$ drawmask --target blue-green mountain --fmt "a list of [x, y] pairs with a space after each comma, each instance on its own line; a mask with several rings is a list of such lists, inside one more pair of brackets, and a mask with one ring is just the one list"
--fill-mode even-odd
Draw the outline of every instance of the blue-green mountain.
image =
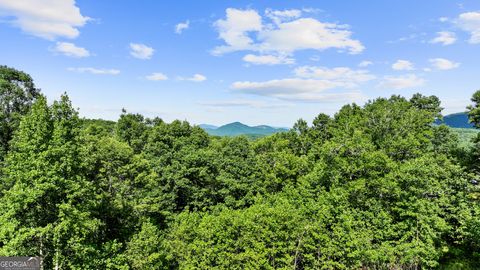
[[213, 130], [218, 128], [218, 126], [207, 124], [202, 124], [198, 125], [198, 126], [205, 130], [208, 129], [209, 129]]
[[252, 135], [258, 137], [264, 136], [280, 132], [288, 131], [288, 128], [277, 128], [265, 125], [254, 126], [250, 126], [243, 124], [239, 122], [234, 122], [218, 127], [212, 125], [202, 124], [198, 126], [205, 130], [205, 131], [211, 135], [220, 136], [227, 136]]
[[468, 118], [468, 116], [466, 112], [461, 112], [459, 113], [450, 114], [445, 116], [444, 116], [442, 121], [438, 120], [437, 119], [436, 124], [444, 124], [450, 127], [455, 128], [474, 128], [473, 124], [469, 123]]

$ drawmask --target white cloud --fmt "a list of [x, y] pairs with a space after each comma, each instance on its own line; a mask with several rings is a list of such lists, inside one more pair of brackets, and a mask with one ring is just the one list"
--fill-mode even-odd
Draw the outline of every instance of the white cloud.
[[470, 36], [470, 38], [469, 42], [473, 44], [480, 44], [480, 12], [467, 12], [459, 15], [455, 22], [459, 28], [467, 32], [469, 32]]
[[193, 77], [189, 78], [188, 79], [188, 80], [196, 82], [201, 82], [207, 80], [207, 78], [203, 75], [199, 74], [195, 74]]
[[326, 80], [333, 81], [338, 83], [342, 83], [342, 86], [347, 87], [355, 87], [359, 83], [366, 82], [375, 79], [375, 76], [371, 74], [365, 70], [353, 70], [347, 67], [340, 67], [332, 68], [308, 66], [303, 66], [295, 69], [294, 72], [296, 76], [300, 78], [315, 79]]
[[266, 55], [260, 55], [248, 54], [243, 57], [243, 61], [244, 61], [251, 64], [258, 65], [269, 65], [288, 64], [293, 64], [295, 63], [295, 59], [286, 56]]
[[178, 23], [175, 27], [175, 33], [180, 34], [185, 30], [189, 28], [189, 21], [187, 20], [186, 22]]
[[76, 38], [79, 34], [79, 28], [85, 25], [89, 18], [82, 15], [74, 0], [45, 0], [41, 1], [35, 0], [0, 0], [0, 15], [4, 14], [10, 23], [28, 33], [35, 36], [51, 40], [58, 37], [71, 38]]
[[413, 33], [406, 36], [401, 37], [395, 40], [390, 40], [386, 43], [393, 44], [404, 42], [413, 42], [420, 38], [421, 38], [427, 34], [424, 32], [420, 32], [422, 33]]
[[282, 11], [278, 10], [267, 9], [265, 12], [266, 17], [270, 18], [277, 25], [283, 22], [292, 20], [301, 17], [302, 13], [302, 11], [297, 9], [285, 10]]
[[271, 81], [257, 82], [244, 81], [234, 82], [231, 86], [231, 88], [239, 92], [263, 96], [271, 97], [283, 100], [309, 102], [341, 102], [359, 101], [365, 99], [364, 95], [359, 91], [341, 92], [325, 92], [339, 86], [339, 84], [331, 81], [293, 78], [286, 78], [288, 79], [270, 80]]
[[158, 73], [152, 73], [152, 74], [145, 77], [147, 80], [156, 81], [160, 81], [167, 80], [168, 78], [165, 74], [157, 72]]
[[333, 48], [346, 50], [353, 54], [358, 53], [364, 50], [363, 45], [357, 40], [350, 39], [352, 33], [344, 28], [345, 26], [329, 23], [324, 23], [312, 18], [302, 18], [297, 20], [279, 24], [278, 28], [265, 30], [259, 33], [259, 40], [263, 43], [259, 44], [260, 50], [284, 52], [287, 53], [293, 53], [294, 51], [308, 49], [323, 50]]
[[447, 17], [440, 17], [438, 20], [441, 22], [446, 22], [450, 19]]
[[432, 43], [440, 43], [445, 46], [446, 45], [450, 45], [455, 43], [457, 39], [455, 33], [446, 31], [440, 31], [442, 32], [437, 32], [437, 36], [429, 42]]
[[392, 69], [397, 70], [414, 70], [414, 65], [410, 61], [404, 60], [398, 60], [393, 64], [391, 65]]
[[140, 59], [146, 60], [151, 58], [154, 52], [154, 49], [150, 47], [143, 44], [134, 43], [130, 43], [130, 50], [131, 48], [130, 54], [134, 57]]
[[360, 93], [356, 91], [344, 93], [324, 93], [326, 91], [343, 85], [341, 83], [325, 80], [304, 79], [296, 78], [286, 78], [288, 79], [283, 79], [258, 82], [242, 81], [234, 82], [231, 86], [232, 89], [245, 93], [271, 97], [286, 100], [309, 101], [313, 102], [330, 101], [341, 101], [348, 100], [359, 97]]
[[[322, 50], [333, 48], [347, 51], [352, 54], [359, 53], [364, 50], [364, 46], [357, 40], [351, 39], [352, 32], [349, 31], [345, 25], [340, 25], [332, 23], [324, 23], [312, 18], [298, 18], [300, 12], [291, 10], [283, 11], [279, 11], [267, 10], [267, 15], [275, 24], [262, 24], [262, 17], [254, 10], [242, 10], [230, 8], [226, 10], [226, 19], [216, 21], [214, 25], [218, 30], [220, 39], [224, 41], [226, 45], [215, 47], [212, 54], [219, 55], [230, 52], [245, 50], [256, 51], [264, 53], [269, 53], [273, 52], [286, 55], [291, 54], [296, 51], [309, 49]], [[256, 35], [254, 39], [252, 32]]]
[[413, 74], [406, 74], [408, 75], [394, 76], [385, 76], [382, 81], [379, 85], [379, 87], [384, 88], [402, 89], [409, 88], [418, 87], [424, 85], [425, 81], [424, 79], [420, 78]]
[[432, 67], [438, 70], [448, 70], [458, 68], [460, 65], [460, 63], [456, 63], [447, 59], [441, 58], [435, 58], [433, 59], [429, 59], [430, 64], [431, 62]]
[[84, 48], [76, 46], [75, 44], [67, 42], [57, 42], [55, 47], [54, 50], [56, 52], [61, 53], [67, 56], [79, 58], [88, 57], [90, 56], [90, 52]]
[[302, 11], [306, 13], [317, 13], [324, 12], [324, 10], [316, 8], [311, 8], [311, 7], [309, 8], [302, 8]]
[[226, 9], [226, 20], [217, 20], [214, 24], [219, 33], [219, 37], [228, 45], [215, 48], [213, 52], [215, 54], [221, 54], [234, 51], [243, 50], [253, 50], [253, 40], [248, 35], [249, 32], [255, 31], [257, 32], [262, 30], [262, 20], [260, 15], [255, 10], [242, 10], [231, 8]]
[[368, 61], [363, 61], [359, 63], [358, 66], [361, 67], [366, 67], [374, 64], [372, 63], [374, 62]]
[[117, 75], [121, 72], [119, 70], [115, 69], [100, 69], [89, 67], [80, 67], [76, 68], [68, 68], [67, 70], [80, 73], [88, 73], [100, 75]]
[[355, 90], [343, 91], [346, 89], [354, 88], [365, 82], [375, 78], [376, 77], [363, 70], [354, 70], [345, 67], [331, 68], [307, 66], [303, 66], [294, 70], [295, 77], [258, 82], [244, 81], [237, 81], [232, 84], [231, 88], [239, 92], [263, 96], [271, 97], [284, 100], [293, 100], [309, 102], [342, 101], [357, 101], [364, 100], [364, 95], [360, 92]]
[[206, 80], [207, 80], [206, 76], [205, 76], [201, 74], [195, 74], [191, 77], [187, 77], [187, 78], [182, 77], [178, 77], [178, 80], [183, 80], [195, 82], [202, 82]]

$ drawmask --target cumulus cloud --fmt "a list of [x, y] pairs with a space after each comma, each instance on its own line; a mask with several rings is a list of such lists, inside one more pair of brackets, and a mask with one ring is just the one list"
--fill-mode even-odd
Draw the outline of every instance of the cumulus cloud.
[[295, 59], [286, 56], [266, 55], [260, 55], [248, 54], [243, 57], [243, 61], [244, 61], [251, 64], [258, 65], [270, 65], [289, 64], [293, 64], [295, 63]]
[[195, 74], [191, 77], [178, 77], [178, 80], [182, 80], [196, 82], [202, 82], [206, 80], [207, 80], [206, 76], [205, 76], [201, 74]]
[[263, 42], [259, 45], [261, 50], [285, 52], [286, 53], [291, 53], [297, 50], [311, 49], [322, 50], [333, 48], [346, 50], [353, 54], [358, 53], [364, 50], [363, 45], [357, 40], [350, 39], [352, 33], [347, 30], [345, 26], [329, 23], [324, 23], [312, 18], [302, 18], [297, 20], [279, 24], [278, 28], [265, 30], [259, 33], [259, 39]]
[[414, 74], [406, 74], [408, 75], [394, 76], [385, 76], [382, 81], [379, 85], [379, 87], [384, 88], [401, 89], [417, 87], [424, 85], [425, 81], [424, 79], [418, 77]]
[[255, 48], [253, 39], [248, 36], [249, 32], [258, 32], [262, 30], [262, 17], [254, 10], [242, 10], [231, 8], [226, 9], [226, 18], [223, 20], [217, 20], [214, 24], [219, 34], [219, 38], [223, 40], [227, 45], [215, 48], [213, 52], [215, 54], [221, 54], [234, 51], [243, 50], [252, 50]]
[[189, 22], [187, 19], [187, 21], [180, 23], [178, 23], [175, 27], [175, 33], [180, 34], [185, 30], [189, 28]]
[[470, 34], [470, 38], [469, 42], [473, 44], [479, 44], [480, 42], [480, 12], [467, 12], [459, 15], [455, 22], [459, 28], [469, 33]]
[[165, 74], [157, 72], [156, 73], [152, 73], [152, 74], [145, 77], [147, 80], [156, 81], [160, 81], [167, 80], [168, 78]]
[[0, 16], [4, 14], [8, 22], [29, 34], [39, 37], [51, 40], [58, 37], [71, 38], [76, 38], [80, 33], [78, 29], [86, 24], [89, 18], [81, 14], [80, 10], [76, 5], [74, 0], [46, 0], [42, 1], [34, 0], [0, 0]]
[[67, 42], [57, 42], [54, 51], [65, 55], [71, 57], [79, 58], [88, 57], [90, 56], [90, 52], [84, 48], [76, 46], [75, 44]]
[[72, 68], [73, 67], [67, 69], [67, 70], [80, 73], [89, 73], [99, 75], [117, 75], [121, 72], [119, 70], [115, 69], [101, 69], [89, 67], [82, 67]]
[[334, 101], [350, 101], [360, 97], [361, 93], [357, 91], [338, 93], [325, 93], [325, 90], [333, 89], [342, 85], [341, 83], [325, 80], [304, 79], [296, 78], [288, 78], [286, 79], [282, 79], [259, 82], [242, 81], [234, 82], [231, 86], [232, 89], [242, 92], [256, 95], [272, 97], [285, 100], [313, 102]]
[[273, 24], [263, 24], [261, 16], [254, 10], [243, 10], [231, 8], [226, 10], [226, 18], [216, 21], [214, 25], [219, 33], [219, 38], [225, 42], [225, 45], [215, 47], [212, 54], [219, 55], [230, 52], [245, 50], [256, 51], [265, 53], [272, 52], [279, 54], [290, 54], [296, 51], [308, 49], [321, 50], [332, 48], [348, 51], [353, 54], [362, 52], [365, 48], [359, 41], [351, 38], [352, 32], [348, 30], [348, 26], [331, 23], [324, 23], [312, 18], [300, 18], [301, 12], [296, 10], [279, 11], [267, 10], [267, 17], [275, 23]]
[[437, 32], [437, 36], [429, 42], [434, 44], [439, 43], [445, 46], [448, 45], [454, 44], [456, 41], [457, 40], [456, 35], [455, 33], [446, 31], [440, 31], [442, 32]]
[[137, 43], [130, 43], [130, 49], [131, 49], [130, 53], [133, 57], [144, 60], [149, 59], [153, 56], [154, 50], [154, 49], [146, 45]]
[[347, 101], [358, 101], [363, 100], [363, 95], [360, 91], [354, 90], [345, 91], [345, 89], [352, 89], [367, 81], [376, 78], [367, 71], [359, 70], [354, 70], [344, 67], [332, 68], [308, 66], [303, 66], [294, 70], [295, 77], [256, 82], [248, 81], [240, 81], [234, 82], [231, 86], [232, 89], [238, 92], [270, 97], [285, 100], [292, 100], [308, 102]]
[[241, 90], [244, 92], [252, 93], [267, 96], [283, 96], [290, 95], [293, 93], [298, 94], [302, 94], [314, 92], [318, 92], [337, 87], [339, 84], [335, 82], [331, 81], [323, 80], [303, 79], [297, 78], [288, 78], [286, 79], [279, 79], [259, 82], [243, 81], [234, 82], [232, 85], [233, 89]]
[[273, 80], [260, 82], [240, 81], [232, 84], [231, 88], [239, 92], [275, 98], [283, 100], [309, 102], [337, 102], [344, 101], [346, 102], [364, 100], [364, 96], [360, 91], [341, 92], [326, 92], [326, 90], [334, 89], [339, 86], [337, 83], [323, 80], [319, 80], [292, 78], [288, 78], [286, 79]]
[[342, 83], [344, 87], [354, 87], [358, 85], [358, 83], [366, 82], [375, 79], [375, 76], [370, 73], [366, 70], [353, 70], [347, 67], [341, 67], [331, 68], [311, 66], [303, 66], [295, 69], [294, 72], [295, 75], [300, 78], [315, 79], [327, 80]]
[[359, 63], [358, 66], [361, 67], [366, 67], [374, 64], [372, 63], [374, 62], [368, 61], [363, 61]]
[[410, 61], [404, 60], [398, 60], [393, 64], [392, 65], [392, 69], [397, 70], [414, 70], [414, 65]]
[[284, 11], [278, 10], [267, 9], [265, 12], [266, 17], [270, 18], [277, 25], [283, 22], [292, 20], [301, 17], [302, 13], [302, 11], [297, 9], [283, 10]]
[[458, 68], [460, 65], [460, 63], [458, 63], [451, 61], [447, 59], [441, 58], [435, 58], [433, 59], [429, 59], [429, 61], [434, 69], [441, 70], [448, 70]]

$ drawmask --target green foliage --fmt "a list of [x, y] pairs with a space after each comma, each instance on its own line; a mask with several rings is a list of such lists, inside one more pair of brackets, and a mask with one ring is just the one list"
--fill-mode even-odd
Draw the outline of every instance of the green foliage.
[[458, 136], [459, 146], [459, 147], [464, 148], [469, 148], [473, 146], [474, 144], [473, 142], [479, 132], [480, 131], [476, 129], [456, 128], [452, 128], [451, 131]]
[[127, 246], [126, 255], [132, 269], [163, 269], [168, 267], [166, 255], [167, 255], [166, 248], [163, 244], [164, 243], [161, 231], [153, 224], [148, 221], [144, 221], [141, 226], [140, 231], [133, 235]]
[[136, 152], [140, 152], [145, 144], [145, 137], [147, 128], [147, 124], [143, 116], [139, 114], [127, 114], [125, 110], [124, 110], [118, 121], [116, 127], [116, 134], [118, 139], [129, 144]]
[[2, 224], [0, 231], [1, 255], [18, 255], [31, 254], [40, 255], [45, 258], [45, 267], [50, 268], [56, 267], [69, 268], [82, 265], [87, 268], [91, 258], [96, 256], [96, 251], [92, 246], [101, 221], [91, 216], [89, 209], [94, 203], [92, 186], [83, 175], [82, 161], [78, 136], [78, 117], [66, 96], [62, 96], [61, 100], [48, 107], [44, 98], [40, 98], [34, 104], [30, 113], [23, 118], [12, 144], [12, 148], [6, 159], [5, 173], [6, 177], [3, 194], [0, 204], [1, 209], [0, 224]]
[[[410, 99], [397, 96], [372, 100], [363, 106], [354, 104], [346, 105], [332, 117], [320, 113], [311, 124], [301, 119], [289, 130], [254, 140], [243, 137], [214, 137], [185, 121], [164, 122], [160, 119], [149, 119], [137, 114], [123, 113], [117, 122], [79, 119], [66, 94], [49, 106], [45, 98], [36, 93], [28, 75], [4, 67], [0, 73], [1, 95], [18, 98], [20, 104], [7, 118], [4, 105], [2, 114], [12, 132], [2, 133], [4, 161], [1, 169], [0, 196], [0, 256], [35, 255], [44, 257], [45, 269], [420, 269], [479, 269], [480, 249], [480, 153], [480, 136], [466, 146], [466, 138], [477, 134], [433, 124], [441, 118], [439, 98], [417, 94]], [[476, 92], [470, 110], [470, 119], [478, 126], [478, 103], [480, 95]], [[8, 78], [1, 74], [15, 74]]]
[[469, 120], [476, 128], [480, 128], [480, 90], [479, 90], [475, 92], [470, 100], [474, 103], [466, 108], [468, 109], [468, 114]]
[[40, 96], [40, 91], [35, 86], [31, 77], [27, 74], [18, 70], [4, 66], [0, 66], [0, 162], [9, 150], [9, 144], [14, 132], [17, 128], [22, 116], [26, 114], [35, 100]]

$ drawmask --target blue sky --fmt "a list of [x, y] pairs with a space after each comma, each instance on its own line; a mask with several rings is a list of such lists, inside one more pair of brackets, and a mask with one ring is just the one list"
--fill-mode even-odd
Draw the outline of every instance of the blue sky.
[[238, 121], [253, 125], [291, 126], [299, 117], [311, 121], [319, 112], [333, 114], [344, 104], [354, 102], [361, 104], [370, 99], [398, 94], [405, 96], [418, 92], [440, 96], [445, 113], [463, 111], [472, 93], [480, 88], [480, 2], [435, 0], [411, 1], [179, 1], [127, 0], [123, 1], [23, 0], [0, 0], [0, 63], [23, 70], [30, 74], [51, 101], [66, 91], [82, 116], [117, 120], [122, 108], [151, 117], [158, 116], [167, 121], [179, 119], [195, 123], [223, 124]]

